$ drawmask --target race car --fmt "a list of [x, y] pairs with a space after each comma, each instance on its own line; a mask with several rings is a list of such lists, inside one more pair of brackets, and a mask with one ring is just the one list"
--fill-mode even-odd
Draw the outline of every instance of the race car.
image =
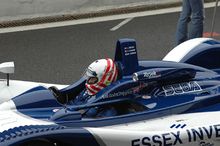
[[[14, 66], [13, 62], [3, 63], [0, 66], [0, 72], [7, 74], [7, 79], [1, 81], [0, 90], [0, 146], [6, 146], [10, 145], [29, 146], [41, 145], [44, 146], [89, 146], [169, 146], [173, 145], [190, 146], [194, 145], [205, 146], [209, 146], [220, 145], [220, 116], [220, 41], [209, 38], [198, 38], [184, 42], [169, 52], [162, 61], [152, 61], [138, 60], [136, 44], [135, 39], [121, 39], [117, 41], [114, 61], [119, 65], [120, 79], [103, 89], [92, 98], [88, 103], [80, 105], [69, 105], [67, 102], [77, 97], [85, 88], [85, 78], [83, 77], [78, 81], [71, 85], [54, 85], [43, 83], [38, 83], [23, 81], [14, 81], [9, 79], [9, 75], [14, 72]], [[117, 110], [117, 114], [113, 116], [108, 116], [97, 114], [99, 116], [90, 117], [86, 116], [85, 112], [92, 108], [98, 108], [107, 109], [111, 107]]]

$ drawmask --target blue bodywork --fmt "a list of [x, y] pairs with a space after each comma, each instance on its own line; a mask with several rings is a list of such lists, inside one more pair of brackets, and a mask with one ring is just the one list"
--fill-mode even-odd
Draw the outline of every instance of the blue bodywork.
[[[135, 40], [131, 39], [122, 39], [117, 42], [115, 55], [115, 59], [120, 70], [120, 79], [98, 93], [91, 102], [83, 105], [63, 105], [58, 102], [51, 91], [43, 87], [38, 87], [30, 90], [14, 98], [13, 99], [18, 111], [31, 117], [52, 121], [57, 124], [65, 127], [64, 131], [69, 128], [92, 127], [96, 127], [112, 125], [140, 121], [168, 115], [176, 114], [200, 112], [212, 111], [216, 111], [220, 110], [220, 77], [218, 72], [220, 67], [220, 42], [215, 40], [204, 42], [211, 45], [201, 48], [197, 48], [183, 58], [180, 63], [164, 61], [142, 61], [138, 60], [136, 45]], [[112, 106], [119, 112], [116, 116], [90, 117], [86, 117], [83, 112], [91, 108], [107, 107]], [[71, 95], [71, 99], [75, 98], [81, 92], [85, 89], [85, 79], [82, 77], [79, 81], [59, 91], [61, 93], [65, 95]], [[84, 131], [83, 133], [89, 133]]]
[[[132, 122], [168, 115], [202, 111], [219, 110], [219, 93], [220, 77], [218, 73], [212, 70], [190, 64], [161, 61], [138, 61], [135, 39], [123, 39], [118, 41], [116, 47], [115, 60], [120, 67], [120, 71], [121, 79], [120, 79], [99, 92], [92, 101], [83, 105], [63, 105], [58, 102], [51, 91], [43, 87], [39, 87], [32, 89], [13, 99], [18, 111], [35, 118], [51, 120], [62, 125], [74, 127], [85, 126], [104, 126], [124, 123], [125, 121]], [[119, 111], [120, 111], [118, 115], [111, 117], [98, 117], [88, 118], [84, 117], [80, 110], [86, 110], [90, 108], [107, 106], [108, 105], [113, 105]], [[75, 98], [84, 88], [85, 79], [82, 77], [79, 81], [60, 91], [60, 92], [73, 96], [69, 98]], [[190, 54], [182, 60], [189, 62], [193, 60]], [[216, 46], [220, 46], [220, 44], [216, 42], [214, 49]], [[147, 107], [154, 104], [154, 107]], [[200, 50], [208, 51], [204, 48]], [[125, 108], [129, 108], [130, 112]]]

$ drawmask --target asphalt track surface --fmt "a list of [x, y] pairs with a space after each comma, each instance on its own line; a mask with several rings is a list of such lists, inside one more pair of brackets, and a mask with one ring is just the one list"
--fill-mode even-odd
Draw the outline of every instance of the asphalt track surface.
[[[11, 61], [15, 61], [15, 74], [11, 76], [12, 79], [21, 80], [63, 84], [70, 84], [79, 79], [87, 66], [96, 59], [109, 57], [114, 58], [116, 42], [119, 38], [133, 38], [137, 40], [138, 53], [139, 59], [150, 60], [161, 60], [174, 46], [175, 34], [177, 21], [179, 17], [179, 12], [177, 13], [173, 13], [158, 15], [134, 18], [118, 29], [114, 31], [111, 31], [112, 28], [122, 22], [124, 20], [118, 20], [94, 23], [84, 24], [69, 26], [36, 30], [32, 30], [20, 32], [6, 33], [0, 34], [0, 62]], [[204, 31], [210, 33], [213, 8], [210, 8], [206, 10], [205, 26]], [[220, 33], [220, 12], [218, 8], [216, 19], [215, 32]], [[220, 36], [214, 37], [220, 40]], [[5, 76], [1, 74], [0, 77], [4, 78]]]

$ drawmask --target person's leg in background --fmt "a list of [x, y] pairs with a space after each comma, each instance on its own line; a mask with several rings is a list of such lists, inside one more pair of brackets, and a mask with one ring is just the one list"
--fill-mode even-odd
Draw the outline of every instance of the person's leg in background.
[[190, 4], [192, 11], [190, 27], [188, 28], [190, 28], [189, 33], [189, 39], [198, 38], [203, 36], [204, 19], [204, 7], [203, 0], [190, 0]]
[[[192, 0], [183, 0], [182, 9], [182, 11], [179, 18], [177, 26], [176, 35], [176, 45], [177, 45], [187, 40], [188, 38], [188, 24], [190, 20], [191, 12], [190, 2], [188, 2]], [[198, 0], [194, 0], [196, 1]]]

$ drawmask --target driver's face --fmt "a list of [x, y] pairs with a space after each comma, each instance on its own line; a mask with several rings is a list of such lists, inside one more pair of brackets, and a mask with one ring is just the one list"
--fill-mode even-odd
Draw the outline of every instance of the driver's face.
[[87, 79], [87, 83], [90, 84], [94, 84], [98, 82], [98, 78], [96, 77], [90, 77]]

